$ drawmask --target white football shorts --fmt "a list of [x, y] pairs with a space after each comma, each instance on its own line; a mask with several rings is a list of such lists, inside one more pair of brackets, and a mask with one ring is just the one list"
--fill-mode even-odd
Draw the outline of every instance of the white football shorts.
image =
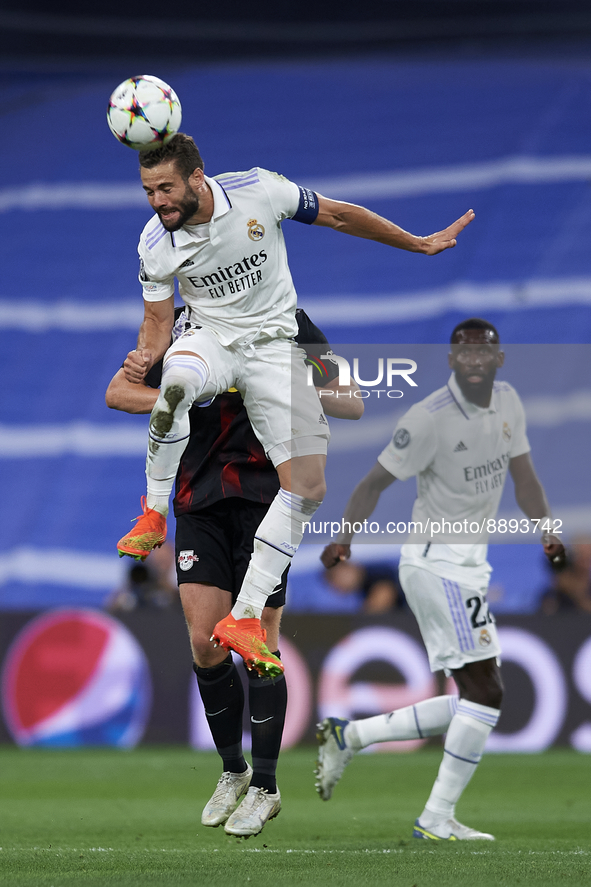
[[176, 352], [192, 352], [199, 355], [209, 366], [209, 379], [199, 399], [206, 400], [235, 387], [241, 394], [253, 429], [268, 457], [276, 466], [294, 457], [315, 454], [326, 455], [330, 432], [322, 407], [314, 386], [309, 384], [305, 362], [306, 353], [291, 340], [278, 339], [245, 345], [223, 346], [208, 328], [193, 328], [181, 335], [167, 351], [164, 360]]
[[426, 569], [403, 563], [399, 570], [400, 582], [408, 603], [417, 620], [428, 655], [431, 671], [445, 670], [447, 675], [471, 662], [499, 657], [501, 652], [494, 618], [489, 612], [486, 596], [487, 585], [477, 590], [473, 587], [463, 586], [456, 581], [439, 577]]

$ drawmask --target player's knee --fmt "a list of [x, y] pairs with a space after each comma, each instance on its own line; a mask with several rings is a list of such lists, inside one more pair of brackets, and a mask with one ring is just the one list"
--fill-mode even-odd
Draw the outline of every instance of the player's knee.
[[501, 709], [504, 691], [504, 687], [500, 672], [497, 672], [488, 690], [488, 702], [485, 704], [492, 708]]
[[205, 362], [197, 355], [191, 355], [182, 353], [171, 356], [165, 363], [163, 370], [161, 389], [156, 408], [174, 415], [188, 410], [204, 389], [209, 378], [209, 371]]
[[495, 658], [470, 663], [453, 673], [460, 693], [460, 697], [473, 703], [497, 709], [501, 708], [504, 688], [500, 669]]
[[174, 380], [162, 386], [160, 393], [150, 417], [150, 430], [155, 437], [162, 438], [169, 434], [175, 422], [178, 424], [180, 417], [187, 413], [192, 403], [192, 397], [193, 391], [188, 392], [189, 386], [184, 385], [180, 380]]
[[325, 497], [327, 489], [324, 477], [314, 484], [310, 484], [306, 492], [305, 497], [316, 502], [321, 503]]
[[[320, 505], [326, 493], [327, 487], [323, 476], [318, 478], [308, 478], [296, 476], [292, 478], [291, 488], [291, 492], [305, 500], [310, 500], [311, 503], [315, 503], [316, 507]], [[284, 485], [285, 490], [290, 488]]]
[[278, 472], [282, 487], [289, 490], [303, 498], [319, 504], [323, 499], [326, 493], [326, 485], [324, 467], [324, 457], [318, 454], [294, 458], [284, 466], [278, 466]]
[[161, 389], [161, 395], [159, 399], [163, 408], [172, 415], [176, 415], [189, 409], [193, 402], [196, 393], [195, 388], [189, 381], [177, 379], [172, 379], [163, 385]]
[[498, 671], [489, 676], [488, 680], [472, 692], [472, 701], [488, 707], [500, 710], [502, 704], [504, 688], [500, 673]]
[[299, 476], [295, 471], [293, 475], [293, 484], [292, 488], [293, 492], [299, 495], [305, 500], [309, 500], [309, 507], [318, 507], [326, 494], [327, 489], [324, 472], [317, 471]]
[[220, 662], [227, 656], [227, 652], [221, 647], [215, 647], [211, 639], [211, 631], [207, 631], [202, 628], [192, 628], [190, 635], [191, 647], [194, 661], [197, 666], [201, 668], [209, 668], [214, 666]]

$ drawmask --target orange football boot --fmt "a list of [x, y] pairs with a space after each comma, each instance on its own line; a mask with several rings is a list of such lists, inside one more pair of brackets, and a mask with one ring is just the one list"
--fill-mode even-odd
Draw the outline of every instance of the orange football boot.
[[138, 521], [136, 526], [118, 542], [117, 547], [120, 558], [126, 555], [143, 562], [153, 549], [162, 545], [166, 538], [166, 518], [156, 510], [147, 507], [146, 498], [142, 495], [141, 502], [143, 514], [134, 519]]
[[253, 618], [236, 619], [230, 614], [224, 619], [218, 622], [214, 629], [210, 640], [226, 649], [234, 650], [242, 657], [248, 669], [254, 669], [263, 677], [279, 677], [284, 671], [284, 665], [278, 657], [271, 653], [266, 645], [266, 631], [262, 627], [259, 619]]

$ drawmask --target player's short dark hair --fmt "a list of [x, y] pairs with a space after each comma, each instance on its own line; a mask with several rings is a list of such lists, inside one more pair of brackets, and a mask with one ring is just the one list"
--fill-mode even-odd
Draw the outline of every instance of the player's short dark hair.
[[457, 334], [463, 330], [468, 330], [472, 329], [479, 330], [489, 330], [494, 334], [498, 342], [500, 342], [500, 337], [498, 331], [494, 325], [490, 322], [481, 318], [473, 317], [458, 323], [451, 333], [450, 342], [451, 344], [455, 344], [454, 340]]
[[192, 137], [180, 132], [173, 136], [170, 140], [154, 149], [139, 152], [140, 167], [151, 169], [165, 162], [174, 161], [177, 169], [184, 180], [188, 179], [197, 167], [203, 171], [204, 165], [199, 150]]

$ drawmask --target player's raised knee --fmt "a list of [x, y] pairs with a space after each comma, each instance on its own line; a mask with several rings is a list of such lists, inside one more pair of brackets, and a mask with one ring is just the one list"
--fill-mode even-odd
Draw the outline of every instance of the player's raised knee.
[[191, 647], [195, 664], [200, 668], [210, 668], [220, 663], [228, 654], [224, 648], [214, 646], [210, 639], [211, 638], [212, 628], [206, 630], [202, 627], [191, 627], [190, 633]]

